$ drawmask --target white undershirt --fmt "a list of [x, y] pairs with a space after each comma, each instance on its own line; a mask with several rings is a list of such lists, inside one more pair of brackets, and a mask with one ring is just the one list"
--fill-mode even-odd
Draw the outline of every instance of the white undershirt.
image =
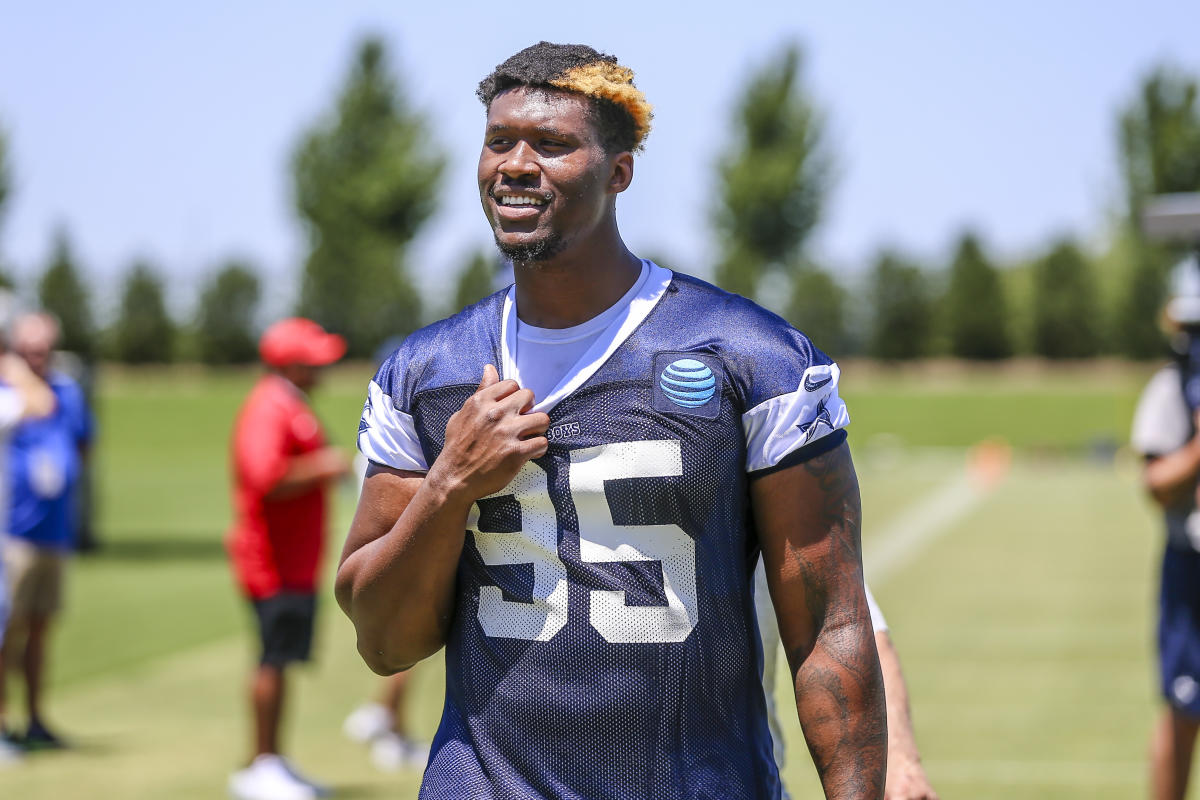
[[558, 386], [593, 344], [623, 311], [627, 308], [642, 289], [651, 273], [647, 263], [643, 260], [640, 275], [629, 290], [613, 305], [598, 315], [577, 326], [559, 329], [540, 328], [521, 322], [517, 308], [515, 361], [522, 385], [534, 392], [535, 401], [545, 398]]

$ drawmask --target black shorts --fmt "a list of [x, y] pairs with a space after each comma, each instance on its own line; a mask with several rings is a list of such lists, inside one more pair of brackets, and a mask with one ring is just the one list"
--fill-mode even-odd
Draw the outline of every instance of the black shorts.
[[284, 666], [290, 663], [309, 660], [312, 646], [315, 617], [315, 595], [306, 593], [281, 592], [265, 599], [253, 601], [262, 648], [260, 665]]

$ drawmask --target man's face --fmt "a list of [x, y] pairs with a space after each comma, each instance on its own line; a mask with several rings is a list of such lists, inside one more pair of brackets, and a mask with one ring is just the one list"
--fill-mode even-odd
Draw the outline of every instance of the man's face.
[[55, 331], [38, 319], [34, 319], [18, 326], [14, 333], [13, 352], [24, 359], [34, 373], [44, 378], [48, 373], [55, 340]]
[[613, 190], [613, 159], [605, 152], [590, 117], [588, 100], [576, 94], [544, 89], [516, 88], [497, 95], [489, 108], [485, 138], [478, 165], [478, 179], [482, 204], [501, 252], [515, 262], [544, 261], [570, 246], [572, 241], [598, 227], [610, 206]]
[[291, 364], [281, 368], [280, 373], [298, 388], [306, 392], [310, 391], [317, 386], [321, 379], [322, 368], [303, 364]]

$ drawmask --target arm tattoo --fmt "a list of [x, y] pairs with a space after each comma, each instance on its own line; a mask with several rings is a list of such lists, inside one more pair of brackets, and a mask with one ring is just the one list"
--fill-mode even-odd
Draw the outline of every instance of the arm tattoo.
[[792, 647], [787, 656], [792, 667], [798, 708], [809, 747], [828, 798], [882, 798], [886, 761], [887, 737], [883, 684], [865, 600], [861, 587], [860, 506], [857, 479], [845, 445], [805, 462], [803, 467], [815, 482], [813, 517], [808, 524], [819, 527], [820, 545], [802, 547], [789, 544], [787, 558], [796, 568], [803, 583], [812, 639]]

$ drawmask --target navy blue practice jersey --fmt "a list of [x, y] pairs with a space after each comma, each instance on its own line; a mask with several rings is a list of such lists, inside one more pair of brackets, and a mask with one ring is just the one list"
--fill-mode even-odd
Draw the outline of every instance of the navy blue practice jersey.
[[[456, 608], [446, 647], [446, 701], [419, 797], [429, 800], [724, 800], [778, 798], [781, 792], [760, 682], [762, 654], [755, 622], [752, 573], [759, 551], [749, 507], [748, 485], [755, 475], [800, 461], [841, 444], [848, 416], [837, 392], [839, 369], [802, 334], [751, 301], [652, 264], [646, 286], [549, 396], [536, 402], [551, 418], [548, 453], [524, 466], [507, 488], [474, 504], [458, 574]], [[476, 389], [485, 363], [499, 366], [502, 377], [516, 379], [514, 294], [510, 288], [410, 336], [371, 381], [358, 442], [368, 459], [400, 469], [425, 470], [439, 457], [448, 419]]]

